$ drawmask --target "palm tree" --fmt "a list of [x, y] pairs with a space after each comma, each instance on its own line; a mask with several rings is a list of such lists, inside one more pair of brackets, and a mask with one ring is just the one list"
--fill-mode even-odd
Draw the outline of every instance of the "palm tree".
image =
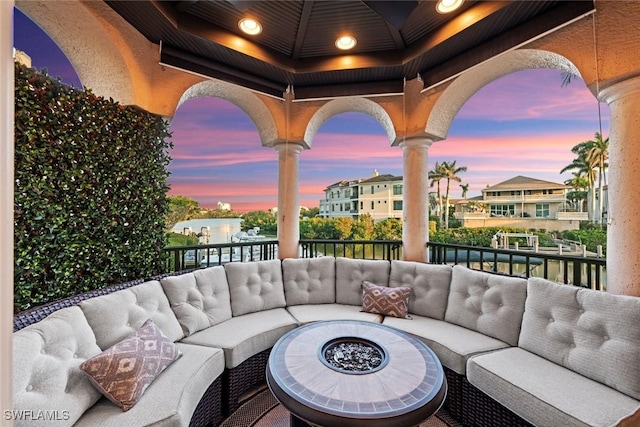
[[564, 184], [572, 187], [574, 191], [569, 193], [568, 197], [575, 202], [578, 202], [578, 211], [583, 212], [584, 208], [584, 204], [588, 190], [589, 186], [588, 180], [586, 176], [578, 172], [572, 172], [572, 178], [565, 180]]
[[449, 207], [450, 185], [451, 181], [461, 182], [461, 178], [457, 174], [467, 171], [467, 167], [463, 166], [457, 167], [456, 164], [457, 161], [454, 161], [450, 163], [445, 161], [441, 164], [442, 170], [443, 179], [446, 179], [446, 191], [445, 196], [446, 204], [444, 216], [445, 220], [445, 228], [449, 229], [448, 228], [449, 222]]
[[[571, 150], [577, 157], [568, 165], [563, 168], [560, 173], [571, 170], [575, 171], [578, 175], [587, 179], [590, 198], [589, 216], [591, 220], [601, 223], [603, 210], [603, 186], [606, 182], [606, 173], [608, 154], [608, 150], [609, 138], [603, 140], [600, 133], [596, 132], [594, 140], [583, 141], [572, 148]], [[599, 209], [596, 208], [596, 176], [598, 177], [599, 205]]]
[[468, 183], [466, 184], [460, 184], [460, 186], [462, 190], [462, 198], [465, 199], [467, 198], [467, 194], [469, 189], [469, 185]]
[[442, 226], [442, 214], [443, 210], [442, 205], [442, 201], [440, 185], [440, 181], [444, 178], [442, 166], [437, 162], [436, 162], [433, 170], [428, 172], [428, 177], [431, 181], [430, 184], [430, 188], [437, 184], [437, 193], [438, 213], [440, 226]]

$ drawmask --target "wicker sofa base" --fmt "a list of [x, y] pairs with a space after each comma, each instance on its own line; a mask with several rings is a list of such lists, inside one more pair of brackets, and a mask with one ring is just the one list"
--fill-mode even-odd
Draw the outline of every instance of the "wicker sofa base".
[[461, 421], [463, 412], [463, 382], [464, 376], [459, 374], [452, 370], [444, 366], [443, 369], [447, 380], [448, 390], [446, 400], [445, 399], [444, 407], [453, 418]]
[[222, 377], [218, 377], [209, 387], [199, 402], [192, 416], [190, 423], [190, 427], [197, 427], [216, 426], [220, 425], [223, 419], [221, 404], [223, 381]]
[[234, 412], [240, 405], [241, 398], [245, 393], [266, 382], [266, 368], [271, 349], [267, 349], [249, 358], [235, 368], [225, 370], [223, 374], [223, 415], [227, 416]]
[[463, 408], [461, 420], [465, 426], [484, 427], [534, 427], [529, 423], [478, 389], [466, 380], [466, 378], [462, 378], [462, 392]]

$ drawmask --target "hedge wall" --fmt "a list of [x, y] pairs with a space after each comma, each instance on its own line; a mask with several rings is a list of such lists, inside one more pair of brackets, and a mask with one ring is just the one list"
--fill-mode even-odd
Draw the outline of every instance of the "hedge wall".
[[160, 118], [132, 107], [126, 107], [93, 94], [88, 90], [76, 90], [32, 69], [15, 64], [15, 243], [14, 308], [16, 312], [57, 299], [113, 284], [158, 273], [162, 267], [161, 251], [165, 244], [164, 215], [168, 206], [166, 197], [170, 142], [167, 123]]

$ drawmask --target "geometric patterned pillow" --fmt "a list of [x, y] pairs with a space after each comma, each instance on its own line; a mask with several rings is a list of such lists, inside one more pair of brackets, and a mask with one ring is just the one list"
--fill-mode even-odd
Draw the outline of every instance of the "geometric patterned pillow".
[[396, 287], [392, 288], [377, 285], [367, 281], [363, 281], [363, 296], [362, 311], [366, 312], [386, 315], [401, 318], [411, 318], [408, 314], [408, 304], [411, 291], [411, 287]]
[[182, 355], [177, 348], [149, 318], [134, 334], [109, 348], [98, 355], [82, 363], [80, 367], [88, 376], [93, 385], [106, 397], [125, 411], [127, 411], [136, 404], [146, 389], [159, 374]]

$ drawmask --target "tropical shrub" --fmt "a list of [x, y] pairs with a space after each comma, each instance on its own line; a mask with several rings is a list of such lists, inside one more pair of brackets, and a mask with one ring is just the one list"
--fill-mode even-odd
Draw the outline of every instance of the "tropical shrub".
[[163, 119], [133, 107], [127, 107], [95, 95], [89, 90], [74, 89], [32, 69], [15, 64], [15, 186], [14, 209], [15, 232], [14, 305], [15, 311], [112, 284], [159, 273], [162, 268], [162, 250], [166, 243], [164, 216], [167, 209], [167, 166], [170, 160], [167, 124]]

